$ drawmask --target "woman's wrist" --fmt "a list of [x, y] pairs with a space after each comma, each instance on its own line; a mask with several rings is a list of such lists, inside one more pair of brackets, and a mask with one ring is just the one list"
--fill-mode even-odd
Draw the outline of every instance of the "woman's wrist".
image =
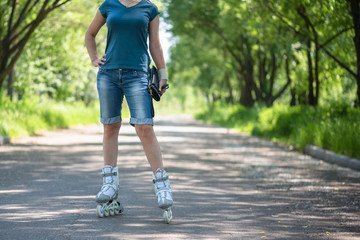
[[168, 79], [168, 77], [166, 68], [163, 68], [158, 70], [160, 80], [163, 79], [169, 80]]

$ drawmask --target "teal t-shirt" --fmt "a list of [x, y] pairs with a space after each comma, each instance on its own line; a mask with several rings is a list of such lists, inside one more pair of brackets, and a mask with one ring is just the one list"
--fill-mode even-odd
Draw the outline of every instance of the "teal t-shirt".
[[160, 13], [156, 5], [145, 0], [143, 0], [131, 7], [127, 7], [118, 0], [105, 0], [99, 8], [102, 15], [106, 20], [108, 30], [107, 37], [106, 52], [105, 62], [100, 68], [107, 69], [129, 69], [143, 71], [147, 72], [150, 62], [150, 57], [148, 51], [148, 43], [147, 45], [149, 23]]

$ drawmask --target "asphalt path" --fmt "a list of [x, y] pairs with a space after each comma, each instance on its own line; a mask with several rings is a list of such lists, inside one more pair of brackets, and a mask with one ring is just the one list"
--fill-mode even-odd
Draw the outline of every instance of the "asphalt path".
[[50, 239], [347, 239], [360, 239], [360, 172], [326, 163], [276, 145], [264, 140], [219, 127], [201, 123], [188, 116], [169, 116], [155, 118], [155, 128], [163, 153], [165, 166], [173, 188], [175, 201], [173, 207], [174, 219], [170, 225], [163, 222], [161, 210], [157, 208], [152, 183], [151, 171], [133, 127], [126, 123], [122, 126], [119, 137], [119, 150], [120, 200], [126, 209], [122, 215], [104, 218], [97, 218], [94, 197], [102, 183], [100, 173], [102, 166], [102, 125], [79, 127], [44, 133], [38, 136], [13, 140], [11, 145], [0, 146], [0, 240], [27, 239], [33, 240]]

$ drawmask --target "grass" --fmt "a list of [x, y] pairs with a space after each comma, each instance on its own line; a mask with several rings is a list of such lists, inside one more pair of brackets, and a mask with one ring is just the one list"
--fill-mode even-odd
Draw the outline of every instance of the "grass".
[[276, 142], [281, 142], [293, 146], [297, 149], [302, 150], [308, 144], [314, 145], [342, 154], [360, 159], [360, 110], [339, 105], [311, 107], [309, 106], [298, 106], [292, 107], [276, 105], [271, 108], [259, 107], [249, 108], [245, 108], [241, 106], [231, 106], [217, 102], [203, 110], [195, 116], [198, 119], [235, 129], [257, 136], [263, 137]]
[[[285, 143], [301, 150], [308, 144], [315, 145], [342, 154], [360, 159], [360, 110], [335, 104], [330, 107], [321, 106], [317, 107], [301, 106], [292, 107], [276, 105], [271, 108], [260, 107], [246, 108], [240, 105], [230, 106], [217, 101], [195, 114], [195, 118], [230, 128], [234, 128], [239, 131], [266, 138], [273, 141]], [[52, 130], [58, 128], [66, 128], [76, 125], [94, 124], [99, 122], [99, 108], [98, 103], [87, 107], [81, 102], [60, 103], [47, 99], [42, 99], [36, 96], [29, 99], [18, 101], [11, 101], [5, 97], [0, 97], [0, 135], [14, 137], [34, 135], [42, 130]], [[156, 114], [172, 114], [181, 112], [179, 106], [170, 105], [165, 102], [155, 103]], [[123, 118], [129, 117], [129, 112], [124, 102], [123, 113]]]
[[0, 135], [8, 136], [12, 138], [14, 137], [34, 135], [35, 134], [42, 130], [52, 130], [58, 128], [67, 128], [74, 125], [81, 125], [97, 123], [99, 120], [99, 109], [98, 105], [86, 106], [81, 102], [60, 103], [47, 99], [41, 99], [38, 97], [33, 97], [29, 99], [17, 101], [19, 100], [11, 101], [5, 97], [0, 97]]

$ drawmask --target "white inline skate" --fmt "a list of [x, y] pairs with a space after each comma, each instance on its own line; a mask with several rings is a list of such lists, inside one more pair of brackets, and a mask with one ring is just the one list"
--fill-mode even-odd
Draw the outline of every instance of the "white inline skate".
[[107, 165], [102, 168], [103, 185], [101, 189], [97, 195], [95, 199], [99, 204], [97, 207], [97, 214], [99, 218], [111, 216], [119, 214], [123, 212], [123, 207], [121, 203], [117, 200], [118, 196], [119, 181], [118, 174], [118, 167], [112, 167]]
[[157, 199], [158, 205], [163, 211], [163, 215], [164, 221], [168, 224], [170, 223], [173, 217], [171, 207], [173, 203], [172, 192], [168, 176], [165, 170], [158, 169], [153, 176], [153, 180], [154, 188]]

